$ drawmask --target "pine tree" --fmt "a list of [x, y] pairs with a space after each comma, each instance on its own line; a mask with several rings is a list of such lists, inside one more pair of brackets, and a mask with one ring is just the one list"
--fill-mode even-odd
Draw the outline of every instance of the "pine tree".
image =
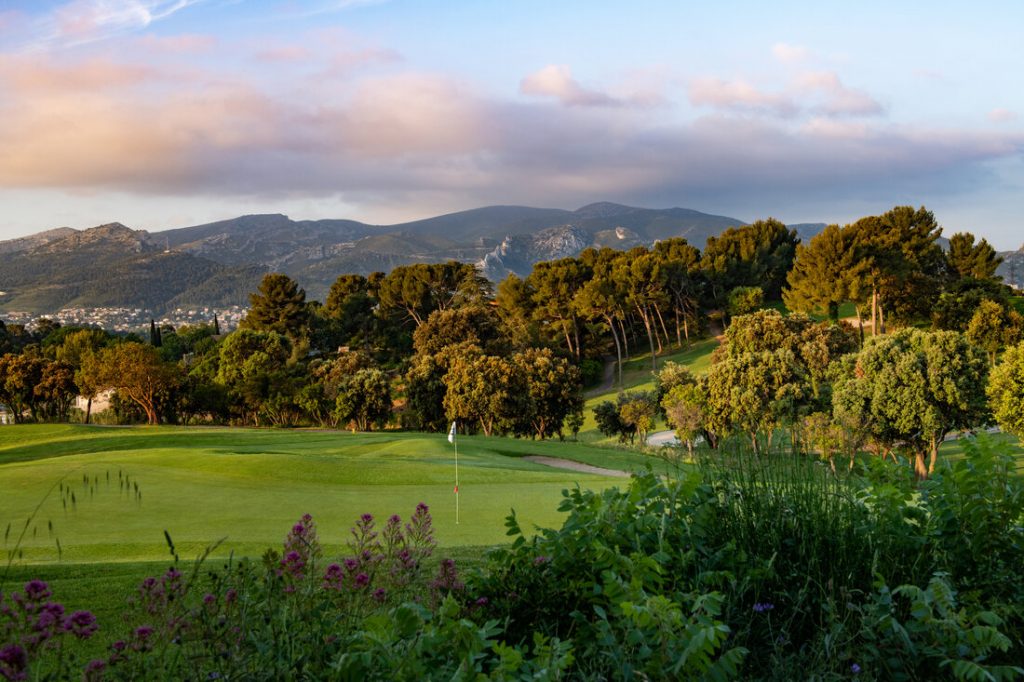
[[308, 317], [304, 290], [298, 287], [297, 283], [285, 274], [273, 273], [264, 276], [256, 293], [250, 294], [250, 310], [240, 325], [244, 328], [259, 331], [273, 331], [286, 336], [293, 341], [302, 336]]

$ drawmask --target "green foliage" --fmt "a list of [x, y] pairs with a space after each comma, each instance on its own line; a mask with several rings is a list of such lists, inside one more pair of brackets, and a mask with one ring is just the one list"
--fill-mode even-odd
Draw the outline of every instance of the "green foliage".
[[[923, 479], [935, 470], [939, 445], [951, 430], [970, 428], [984, 421], [987, 415], [984, 391], [989, 371], [981, 353], [957, 332], [927, 332], [906, 328], [890, 336], [873, 338], [857, 356], [854, 363], [846, 363], [839, 369], [834, 399], [836, 418], [849, 424], [856, 424], [865, 434], [889, 447], [900, 440], [914, 453], [916, 473]], [[929, 454], [929, 464], [925, 464], [925, 454]]]
[[780, 295], [788, 272], [792, 266], [798, 239], [795, 232], [773, 218], [769, 218], [741, 227], [727, 229], [719, 236], [709, 238], [701, 259], [701, 269], [707, 274], [711, 284], [713, 297], [719, 305], [725, 305], [727, 293], [737, 287], [754, 286], [762, 287], [767, 299], [777, 299]]
[[390, 383], [386, 375], [379, 369], [360, 369], [340, 382], [337, 389], [336, 408], [335, 413], [340, 423], [353, 423], [355, 428], [361, 431], [367, 431], [372, 426], [383, 427], [391, 417], [392, 403], [390, 388]]
[[970, 233], [956, 233], [950, 237], [947, 258], [951, 269], [961, 278], [972, 278], [978, 280], [993, 280], [1002, 279], [995, 276], [996, 270], [1003, 260], [997, 254], [994, 248], [983, 238], [975, 245], [975, 236]]
[[729, 292], [727, 299], [727, 309], [730, 316], [736, 316], [749, 314], [754, 312], [760, 308], [764, 302], [764, 293], [761, 287], [753, 286], [737, 287]]
[[308, 315], [305, 300], [305, 291], [298, 287], [297, 283], [284, 274], [276, 273], [266, 275], [261, 282], [257, 292], [250, 295], [250, 309], [242, 323], [243, 328], [257, 331], [274, 332], [288, 337], [293, 343], [304, 336]]
[[992, 369], [990, 380], [986, 389], [990, 407], [996, 421], [1003, 429], [1019, 437], [1024, 439], [1024, 342], [1006, 350], [1000, 363]]

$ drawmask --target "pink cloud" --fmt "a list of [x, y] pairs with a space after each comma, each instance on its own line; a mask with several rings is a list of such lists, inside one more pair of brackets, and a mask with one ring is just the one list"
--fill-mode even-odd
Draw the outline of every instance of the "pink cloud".
[[811, 52], [805, 47], [780, 42], [775, 44], [772, 48], [772, 53], [775, 59], [783, 63], [792, 64], [803, 62], [807, 60], [811, 57]]
[[989, 120], [998, 123], [1003, 123], [1016, 121], [1018, 117], [1017, 113], [1008, 109], [1002, 108], [997, 108], [990, 111], [988, 115]]
[[689, 98], [691, 103], [698, 106], [707, 106], [719, 109], [739, 111], [771, 113], [778, 116], [789, 117], [796, 115], [800, 109], [796, 102], [785, 94], [769, 93], [760, 90], [745, 81], [725, 81], [714, 78], [699, 78], [690, 83]]
[[796, 84], [798, 89], [807, 93], [818, 93], [824, 96], [824, 101], [816, 107], [817, 111], [832, 116], [872, 116], [881, 114], [884, 110], [880, 103], [863, 91], [846, 87], [835, 72], [829, 71], [807, 73], [798, 78]]
[[258, 51], [255, 56], [258, 60], [266, 62], [298, 62], [307, 60], [311, 58], [312, 54], [310, 50], [304, 46], [292, 45], [282, 45], [280, 46], [271, 47]]
[[150, 34], [139, 37], [135, 42], [139, 48], [148, 52], [156, 52], [176, 54], [185, 54], [206, 52], [217, 46], [218, 40], [215, 36], [199, 34], [185, 34], [162, 36]]
[[528, 95], [554, 98], [568, 106], [597, 107], [611, 107], [622, 106], [623, 102], [605, 93], [585, 88], [572, 77], [571, 69], [565, 65], [548, 65], [522, 79], [520, 83], [520, 92]]

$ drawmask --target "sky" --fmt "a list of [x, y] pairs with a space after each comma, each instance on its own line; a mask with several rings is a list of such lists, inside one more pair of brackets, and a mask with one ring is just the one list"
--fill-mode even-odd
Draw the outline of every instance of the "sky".
[[385, 224], [492, 204], [574, 208], [600, 200], [657, 208], [677, 206], [749, 220], [772, 216], [787, 222], [847, 222], [901, 205], [928, 206], [949, 234], [970, 230], [1004, 251], [1024, 244], [1024, 53], [1024, 2], [997, 2], [755, 2], [455, 0], [0, 0], [0, 240], [61, 226], [82, 228], [113, 221], [154, 232], [252, 213], [285, 213], [295, 219], [346, 218]]

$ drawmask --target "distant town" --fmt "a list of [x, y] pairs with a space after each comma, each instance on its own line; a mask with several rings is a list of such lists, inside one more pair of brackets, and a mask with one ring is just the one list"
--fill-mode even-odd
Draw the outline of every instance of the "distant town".
[[151, 320], [160, 326], [170, 326], [176, 329], [189, 325], [212, 324], [215, 316], [222, 331], [226, 333], [237, 328], [249, 308], [240, 306], [220, 307], [177, 308], [160, 315], [146, 308], [108, 307], [84, 308], [64, 308], [52, 314], [43, 314], [11, 311], [3, 313], [3, 318], [7, 323], [20, 324], [32, 329], [43, 319], [53, 320], [63, 325], [94, 327], [115, 332], [148, 332]]

